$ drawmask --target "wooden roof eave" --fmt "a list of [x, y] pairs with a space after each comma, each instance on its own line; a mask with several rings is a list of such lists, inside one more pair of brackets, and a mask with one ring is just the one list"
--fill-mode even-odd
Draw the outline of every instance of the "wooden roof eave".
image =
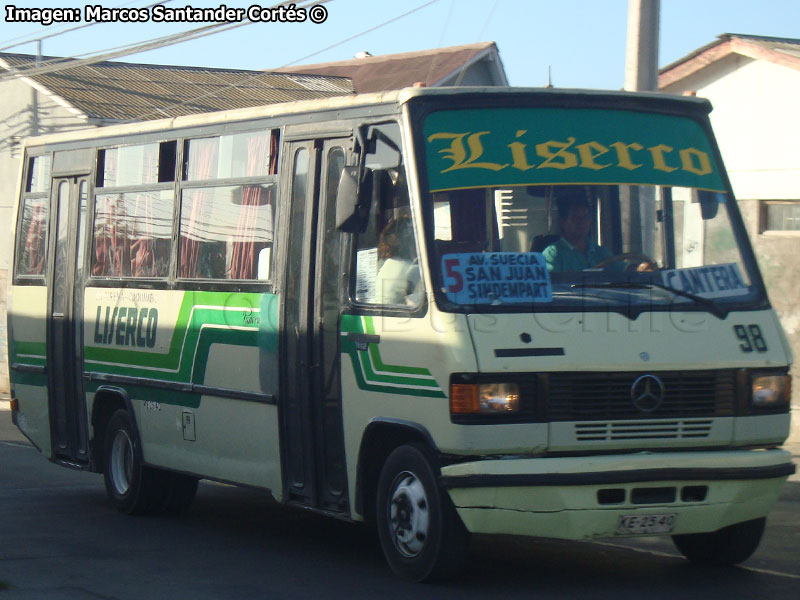
[[659, 78], [659, 89], [665, 88], [700, 71], [710, 65], [732, 54], [738, 54], [756, 60], [761, 60], [795, 69], [800, 70], [800, 58], [789, 55], [773, 49], [769, 49], [745, 39], [736, 38], [731, 39], [712, 45], [682, 61], [677, 62], [662, 69]]

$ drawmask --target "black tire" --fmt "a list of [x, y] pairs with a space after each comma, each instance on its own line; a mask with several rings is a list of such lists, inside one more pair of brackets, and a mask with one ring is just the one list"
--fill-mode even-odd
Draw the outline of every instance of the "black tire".
[[161, 478], [162, 472], [155, 469], [143, 466], [141, 446], [130, 415], [126, 410], [118, 410], [111, 416], [106, 429], [104, 443], [104, 477], [107, 494], [116, 508], [121, 512], [128, 514], [149, 514], [161, 511], [164, 503], [164, 487]]
[[457, 574], [465, 564], [468, 552], [469, 534], [457, 514], [448, 495], [438, 484], [439, 473], [434, 455], [425, 445], [410, 444], [396, 448], [385, 461], [378, 482], [376, 512], [376, 521], [382, 550], [391, 569], [402, 578], [415, 582], [447, 579]]
[[690, 561], [699, 565], [726, 566], [741, 563], [752, 555], [759, 545], [765, 526], [766, 518], [760, 518], [729, 526], [714, 532], [706, 533], [676, 535], [672, 536], [673, 542], [681, 553]]

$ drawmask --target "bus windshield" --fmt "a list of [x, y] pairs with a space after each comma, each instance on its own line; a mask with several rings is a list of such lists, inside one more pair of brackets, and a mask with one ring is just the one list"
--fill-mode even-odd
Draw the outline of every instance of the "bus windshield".
[[752, 262], [740, 246], [746, 240], [707, 133], [698, 122], [686, 117], [615, 110], [538, 108], [496, 108], [431, 112], [424, 120], [426, 190], [422, 201], [436, 292], [450, 309], [490, 311], [497, 309], [590, 310], [688, 308], [723, 314], [733, 306], [756, 301], [761, 294]]

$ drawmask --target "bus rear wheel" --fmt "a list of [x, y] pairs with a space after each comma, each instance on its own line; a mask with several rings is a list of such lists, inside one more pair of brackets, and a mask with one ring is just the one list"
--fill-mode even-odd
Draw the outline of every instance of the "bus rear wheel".
[[116, 508], [121, 512], [128, 514], [147, 514], [155, 511], [161, 498], [157, 471], [143, 465], [139, 440], [129, 412], [121, 409], [116, 411], [111, 417], [107, 426], [104, 441], [104, 477], [107, 494]]
[[445, 491], [439, 488], [434, 455], [425, 445], [409, 444], [397, 448], [389, 456], [384, 464], [378, 481], [376, 519], [380, 542], [388, 564], [397, 575], [414, 582], [445, 579], [454, 576], [463, 567], [468, 551], [469, 535]]
[[194, 499], [197, 489], [198, 479], [188, 476], [143, 465], [140, 443], [129, 412], [121, 409], [115, 412], [109, 420], [105, 435], [104, 458], [104, 476], [107, 493], [115, 507], [120, 511], [127, 514], [181, 513], [187, 509]]
[[673, 542], [681, 553], [691, 562], [702, 565], [721, 566], [727, 566], [741, 563], [752, 555], [758, 547], [765, 528], [766, 517], [728, 526], [715, 532], [705, 533], [676, 535], [672, 536]]

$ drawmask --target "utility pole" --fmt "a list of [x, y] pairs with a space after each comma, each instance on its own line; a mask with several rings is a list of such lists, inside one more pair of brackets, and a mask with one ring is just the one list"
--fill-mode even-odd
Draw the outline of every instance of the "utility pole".
[[[624, 89], [628, 91], [658, 91], [658, 57], [660, 0], [629, 0], [628, 13], [625, 77]], [[652, 256], [655, 243], [655, 197], [653, 188], [631, 187], [622, 190], [620, 195], [623, 239], [623, 252], [638, 252]]]
[[[38, 135], [41, 129], [40, 125], [39, 102], [38, 92], [35, 86], [31, 86], [31, 91], [32, 95], [31, 100], [31, 111], [30, 130], [29, 135]], [[42, 59], [42, 39], [37, 39], [37, 53], [35, 61], [35, 67], [39, 67]]]
[[625, 90], [634, 91], [658, 91], [658, 60], [660, 0], [629, 0], [625, 76]]

